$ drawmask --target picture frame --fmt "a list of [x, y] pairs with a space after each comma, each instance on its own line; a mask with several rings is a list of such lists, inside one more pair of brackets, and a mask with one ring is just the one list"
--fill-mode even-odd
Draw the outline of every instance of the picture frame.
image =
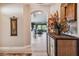
[[11, 36], [17, 36], [17, 17], [14, 16], [10, 18], [10, 22], [11, 28]]

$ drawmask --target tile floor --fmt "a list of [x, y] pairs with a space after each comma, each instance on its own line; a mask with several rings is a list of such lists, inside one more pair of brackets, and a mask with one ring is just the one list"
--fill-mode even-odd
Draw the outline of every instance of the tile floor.
[[37, 35], [36, 39], [32, 36], [34, 36], [33, 32], [31, 32], [31, 42], [32, 52], [32, 56], [47, 56], [46, 45], [46, 32], [42, 34], [42, 36]]

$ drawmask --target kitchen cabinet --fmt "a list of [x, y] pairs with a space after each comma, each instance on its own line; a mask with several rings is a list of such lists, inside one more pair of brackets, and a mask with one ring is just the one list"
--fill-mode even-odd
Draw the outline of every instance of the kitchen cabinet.
[[51, 36], [49, 33], [49, 39], [48, 37], [49, 42], [48, 45], [49, 45], [48, 49], [49, 47], [48, 55], [51, 56], [78, 56], [79, 54], [79, 43], [78, 45], [79, 41], [79, 38], [73, 36], [65, 35], [55, 35], [51, 34]]
[[55, 55], [62, 56], [76, 56], [77, 54], [77, 43], [76, 45], [77, 41], [78, 40], [72, 40], [74, 39], [70, 40], [72, 39], [68, 40], [70, 39], [62, 39], [64, 40], [58, 39], [57, 42], [57, 48], [56, 46], [57, 50], [57, 54]]
[[78, 20], [77, 19], [77, 4], [75, 3], [62, 3], [60, 8], [60, 12], [61, 20], [74, 21]]

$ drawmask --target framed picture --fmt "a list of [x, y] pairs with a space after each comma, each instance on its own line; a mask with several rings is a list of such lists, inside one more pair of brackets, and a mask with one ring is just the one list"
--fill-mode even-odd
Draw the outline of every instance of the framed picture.
[[10, 18], [10, 22], [11, 28], [11, 36], [17, 36], [17, 17], [14, 16]]

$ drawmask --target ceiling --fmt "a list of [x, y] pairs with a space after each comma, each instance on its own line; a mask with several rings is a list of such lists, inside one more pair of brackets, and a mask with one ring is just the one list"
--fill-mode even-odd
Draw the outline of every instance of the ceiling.
[[37, 12], [32, 13], [31, 18], [31, 22], [36, 23], [46, 23], [47, 21], [47, 19], [45, 18], [47, 18], [45, 13], [44, 15], [44, 13], [40, 11], [35, 11]]

